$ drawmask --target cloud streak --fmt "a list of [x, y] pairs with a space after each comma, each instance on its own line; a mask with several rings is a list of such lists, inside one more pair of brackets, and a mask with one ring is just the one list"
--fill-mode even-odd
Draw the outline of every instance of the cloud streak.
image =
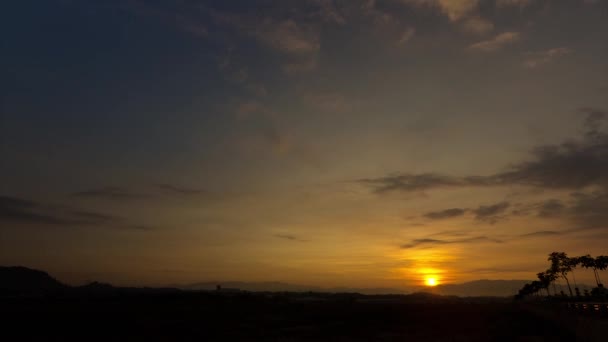
[[[117, 217], [101, 213], [84, 210], [78, 210], [57, 206], [47, 205], [32, 201], [14, 197], [4, 196], [0, 196], [0, 221], [12, 224], [29, 224], [47, 226], [64, 226], [68, 227], [81, 226], [99, 226], [104, 225], [126, 229], [130, 229], [131, 226], [125, 224], [122, 218]], [[142, 226], [139, 226], [140, 231]]]
[[488, 53], [497, 51], [509, 45], [512, 45], [516, 43], [520, 40], [521, 36], [520, 32], [503, 32], [488, 40], [478, 42], [470, 45], [468, 50], [475, 51], [484, 52]]
[[448, 209], [440, 211], [426, 213], [424, 216], [427, 218], [434, 220], [438, 220], [463, 216], [467, 211], [467, 209], [457, 208], [450, 208], [452, 209]]
[[277, 238], [291, 241], [298, 242], [305, 242], [308, 240], [304, 240], [294, 235], [288, 234], [275, 234], [274, 237]]
[[401, 249], [410, 249], [419, 247], [423, 247], [427, 248], [439, 245], [458, 244], [466, 244], [485, 243], [489, 242], [494, 243], [503, 243], [503, 241], [501, 240], [490, 238], [486, 236], [474, 236], [476, 237], [462, 238], [463, 239], [444, 240], [429, 238], [415, 239], [408, 243], [400, 246]]
[[585, 129], [582, 139], [576, 140], [569, 140], [557, 145], [544, 145], [533, 148], [530, 160], [517, 163], [506, 171], [484, 176], [477, 175], [460, 177], [432, 173], [414, 174], [404, 173], [375, 178], [358, 179], [358, 182], [369, 187], [375, 192], [380, 194], [397, 191], [402, 192], [411, 192], [424, 191], [442, 188], [463, 188], [518, 185], [549, 189], [572, 190], [576, 191], [591, 186], [598, 186], [603, 189], [608, 189], [608, 135], [600, 128], [607, 116], [605, 111], [587, 108], [579, 110], [586, 116], [584, 123]]
[[152, 196], [148, 194], [136, 193], [132, 192], [125, 188], [120, 187], [106, 186], [108, 187], [97, 188], [76, 192], [71, 195], [76, 197], [87, 198], [95, 198], [115, 200], [122, 200], [139, 199], [148, 198]]
[[524, 67], [531, 69], [535, 69], [550, 63], [554, 60], [566, 55], [572, 53], [571, 49], [563, 47], [537, 52], [527, 54], [527, 58], [524, 62]]

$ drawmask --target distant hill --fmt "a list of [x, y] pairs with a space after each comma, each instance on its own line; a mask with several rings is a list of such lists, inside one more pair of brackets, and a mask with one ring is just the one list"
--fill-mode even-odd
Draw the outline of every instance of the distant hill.
[[459, 284], [444, 284], [436, 286], [433, 290], [434, 293], [445, 295], [459, 296], [463, 297], [484, 296], [512, 296], [517, 294], [518, 290], [522, 288], [524, 284], [531, 282], [528, 280], [478, 280]]
[[42, 294], [62, 290], [67, 288], [67, 286], [61, 283], [49, 275], [45, 272], [24, 267], [0, 267], [0, 292], [12, 294]]
[[[433, 293], [444, 295], [448, 295], [464, 297], [483, 296], [512, 296], [517, 294], [524, 284], [531, 282], [530, 280], [478, 280], [459, 284], [447, 284], [439, 285], [433, 289]], [[568, 290], [567, 286], [558, 284], [555, 284], [555, 289], [557, 292], [562, 291], [567, 294]], [[578, 284], [579, 289], [582, 291], [586, 289], [590, 290], [594, 287], [584, 284]], [[550, 289], [551, 293], [554, 293], [553, 285]], [[574, 292], [574, 285], [571, 286]]]
[[[420, 287], [407, 289], [385, 288], [359, 288], [341, 287], [327, 288], [278, 282], [241, 282], [237, 281], [221, 282], [202, 282], [185, 285], [175, 285], [165, 288], [141, 288], [115, 287], [109, 284], [95, 282], [77, 287], [71, 287], [63, 284], [52, 277], [45, 272], [24, 267], [0, 267], [0, 295], [33, 295], [49, 293], [67, 290], [71, 292], [99, 294], [108, 293], [164, 293], [185, 290], [190, 291], [215, 290], [219, 284], [222, 289], [229, 291], [238, 290], [256, 292], [314, 292], [337, 293], [358, 293], [367, 295], [376, 294], [384, 295], [389, 294], [403, 294], [425, 292], [437, 295], [467, 297], [506, 297], [515, 295], [529, 280], [479, 280], [458, 284], [443, 284], [432, 288], [426, 287]], [[556, 284], [554, 291], [568, 293], [567, 287]], [[580, 291], [591, 290], [591, 286], [579, 284]], [[554, 293], [553, 286], [549, 290]]]
[[313, 286], [297, 285], [278, 282], [247, 282], [233, 281], [223, 282], [217, 281], [219, 282], [202, 282], [185, 285], [176, 285], [175, 287], [185, 290], [215, 290], [219, 284], [224, 289], [237, 289], [245, 291], [260, 292], [307, 292], [311, 291], [315, 292], [322, 291], [322, 288]]
[[203, 282], [186, 285], [173, 285], [176, 287], [185, 290], [215, 290], [218, 284], [224, 289], [238, 289], [243, 291], [260, 292], [320, 292], [343, 293], [380, 294], [403, 294], [408, 292], [403, 290], [388, 288], [356, 288], [342, 287], [326, 288], [315, 286], [300, 285], [278, 282], [249, 282], [229, 281], [227, 282]]
[[[341, 287], [327, 288], [277, 282], [243, 282], [237, 281], [219, 282], [203, 282], [186, 285], [172, 285], [175, 287], [185, 290], [215, 290], [218, 284], [224, 289], [258, 292], [318, 292], [341, 293], [382, 294], [402, 294], [424, 292], [448, 296], [473, 297], [505, 297], [514, 296], [524, 284], [530, 282], [530, 280], [478, 280], [459, 284], [445, 284], [439, 285], [433, 288], [425, 287], [405, 288], [401, 289], [393, 288], [359, 288]], [[562, 290], [567, 294], [567, 288], [564, 286], [556, 285], [557, 292]], [[593, 288], [586, 285], [578, 285], [581, 290]]]

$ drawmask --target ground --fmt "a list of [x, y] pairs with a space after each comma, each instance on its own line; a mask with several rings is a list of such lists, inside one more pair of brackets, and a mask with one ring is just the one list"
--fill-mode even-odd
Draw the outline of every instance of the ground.
[[538, 315], [509, 300], [441, 298], [432, 296], [381, 296], [298, 294], [224, 294], [199, 292], [195, 293], [123, 294], [79, 295], [4, 299], [1, 309], [6, 334], [16, 334], [15, 340], [76, 341], [147, 341], [154, 340], [177, 341], [248, 341], [252, 340], [275, 341], [434, 341], [573, 341], [576, 337], [567, 328], [542, 315]]

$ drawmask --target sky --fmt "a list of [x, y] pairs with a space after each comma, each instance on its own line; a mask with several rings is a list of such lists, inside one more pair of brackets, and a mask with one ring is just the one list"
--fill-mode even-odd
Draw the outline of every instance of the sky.
[[[327, 287], [337, 286], [406, 288], [420, 285], [431, 275], [441, 283], [459, 283], [479, 279], [532, 279], [547, 267], [547, 254], [558, 250], [574, 255], [608, 254], [608, 1], [598, 0], [264, 0], [258, 1], [26, 0], [3, 3], [0, 18], [0, 265], [37, 267], [72, 285], [97, 280], [122, 285], [186, 284], [201, 281], [275, 281]], [[579, 279], [593, 284], [591, 272], [579, 271]]]

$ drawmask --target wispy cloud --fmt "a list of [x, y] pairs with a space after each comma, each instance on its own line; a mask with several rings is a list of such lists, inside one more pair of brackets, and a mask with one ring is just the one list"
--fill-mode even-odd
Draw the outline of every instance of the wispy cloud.
[[[79, 227], [94, 226], [101, 226], [129, 230], [143, 230], [144, 226], [135, 226], [128, 223], [122, 218], [102, 213], [86, 210], [70, 208], [63, 206], [51, 205], [9, 196], [0, 196], [0, 222], [12, 224], [21, 224], [41, 226]], [[148, 230], [149, 226], [144, 228]]]
[[132, 192], [125, 188], [120, 187], [106, 186], [106, 187], [90, 189], [73, 193], [72, 195], [77, 197], [88, 198], [95, 198], [117, 200], [139, 199], [152, 197], [148, 194], [138, 193]]
[[475, 215], [475, 219], [482, 221], [485, 221], [490, 223], [494, 223], [505, 218], [501, 215], [511, 206], [508, 202], [501, 202], [491, 205], [484, 205], [480, 206], [476, 209], [472, 210]]
[[181, 195], [196, 195], [207, 194], [208, 192], [202, 189], [194, 188], [179, 187], [174, 185], [168, 184], [156, 184], [156, 187], [165, 193]]
[[510, 205], [508, 202], [502, 202], [490, 205], [482, 205], [475, 209], [461, 208], [453, 208], [437, 211], [430, 212], [423, 215], [426, 218], [433, 220], [449, 219], [463, 216], [468, 212], [473, 213], [476, 220], [488, 222], [493, 224], [502, 219], [506, 218], [504, 214]]
[[404, 3], [416, 7], [429, 7], [438, 9], [446, 15], [451, 21], [455, 21], [459, 20], [473, 12], [475, 12], [478, 8], [479, 0], [400, 0]]
[[473, 44], [469, 46], [469, 50], [483, 52], [494, 52], [500, 50], [506, 46], [511, 45], [517, 43], [520, 39], [522, 35], [518, 32], [503, 32], [488, 40], [478, 42]]
[[0, 196], [0, 220], [9, 223], [27, 223], [49, 225], [71, 225], [86, 222], [85, 220], [77, 220], [73, 218], [64, 217], [52, 214], [43, 206], [35, 202], [19, 198], [4, 196]]
[[496, 0], [496, 6], [499, 8], [512, 7], [516, 7], [523, 8], [528, 6], [532, 4], [535, 0]]
[[478, 16], [474, 16], [466, 19], [462, 21], [461, 26], [464, 31], [475, 34], [480, 35], [486, 34], [493, 31], [495, 26], [490, 20], [485, 19]]
[[537, 68], [547, 64], [560, 57], [572, 53], [572, 49], [561, 47], [538, 52], [527, 53], [527, 57], [524, 63], [524, 67], [532, 69]]
[[577, 191], [589, 186], [598, 186], [604, 189], [608, 189], [608, 134], [601, 129], [607, 115], [606, 111], [590, 108], [583, 108], [579, 111], [586, 116], [584, 121], [585, 131], [582, 137], [578, 140], [570, 139], [561, 144], [553, 145], [541, 145], [532, 149], [529, 160], [517, 163], [505, 171], [485, 176], [464, 176], [460, 177], [444, 175], [434, 173], [412, 174], [407, 173], [390, 175], [376, 178], [366, 178], [357, 181], [372, 188], [374, 192], [381, 194], [395, 191], [406, 192], [425, 191], [439, 188], [460, 187], [479, 187], [519, 185], [551, 189], [572, 190]]
[[605, 110], [585, 107], [578, 111], [585, 116], [583, 136], [578, 139], [570, 139], [561, 144], [538, 146], [532, 150], [531, 157], [527, 161], [516, 163], [506, 171], [484, 176], [471, 176], [457, 177], [430, 173], [420, 174], [398, 174], [375, 178], [360, 179], [358, 182], [370, 187], [377, 194], [392, 192], [416, 192], [446, 188], [456, 188], [495, 187], [517, 185], [554, 191], [572, 191], [569, 198], [561, 199], [548, 199], [544, 201], [520, 206], [509, 212], [510, 204], [505, 202], [474, 208], [454, 208], [432, 212], [422, 215], [429, 219], [443, 219], [461, 216], [468, 212], [472, 212], [477, 220], [493, 223], [513, 215], [527, 215], [535, 212], [537, 217], [546, 219], [559, 218], [569, 222], [574, 228], [581, 229], [608, 228], [608, 215], [605, 210], [608, 206], [608, 134], [603, 127], [608, 114]]
[[433, 220], [437, 220], [449, 218], [459, 217], [464, 215], [467, 211], [467, 209], [459, 208], [450, 208], [452, 209], [447, 209], [439, 211], [431, 212], [424, 214], [425, 217]]
[[444, 240], [428, 238], [415, 239], [410, 242], [406, 244], [401, 245], [401, 249], [409, 249], [419, 247], [431, 247], [439, 245], [456, 244], [466, 244], [485, 243], [489, 242], [494, 243], [503, 243], [502, 240], [490, 238], [486, 236], [476, 236], [474, 237], [467, 238], [448, 240]]
[[274, 237], [281, 239], [297, 242], [306, 242], [307, 240], [302, 239], [294, 235], [288, 234], [275, 234]]
[[401, 34], [396, 44], [401, 46], [404, 45], [408, 42], [414, 37], [415, 33], [415, 29], [411, 27], [409, 28], [408, 28], [404, 31]]
[[565, 234], [563, 233], [565, 232], [553, 231], [535, 231], [537, 232], [528, 233], [520, 235], [520, 237], [540, 237], [557, 236]]

